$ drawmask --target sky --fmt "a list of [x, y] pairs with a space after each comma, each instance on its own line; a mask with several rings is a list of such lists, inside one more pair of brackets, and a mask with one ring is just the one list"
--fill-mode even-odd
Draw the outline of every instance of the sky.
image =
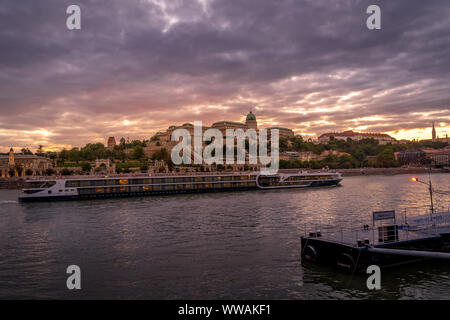
[[[450, 2], [446, 0], [399, 0], [393, 1], [333, 0], [51, 0], [1, 0], [0, 5], [0, 152], [8, 151], [10, 147], [35, 149], [40, 145], [49, 150], [84, 146], [88, 142], [105, 142], [108, 136], [148, 140], [155, 132], [164, 130], [170, 125], [201, 120], [205, 126], [221, 120], [245, 121], [245, 116], [251, 109], [256, 116], [260, 127], [279, 126], [291, 128], [298, 134], [314, 137], [326, 132], [336, 132], [351, 129], [364, 132], [385, 132], [399, 139], [431, 139], [431, 123], [435, 122], [437, 134], [442, 137], [450, 132]], [[66, 26], [66, 8], [73, 3], [81, 7], [81, 30], [68, 30]], [[367, 7], [375, 3], [381, 7], [381, 30], [370, 30], [366, 27]]]

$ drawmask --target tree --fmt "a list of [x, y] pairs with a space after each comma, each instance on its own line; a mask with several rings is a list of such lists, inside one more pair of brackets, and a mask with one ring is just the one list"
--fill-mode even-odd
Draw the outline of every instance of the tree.
[[82, 171], [86, 172], [90, 172], [91, 168], [91, 167], [90, 163], [84, 162], [86, 163], [82, 163], [81, 165]]
[[284, 138], [279, 138], [279, 151], [282, 152], [287, 151], [288, 147], [288, 140]]
[[33, 170], [29, 168], [27, 169], [26, 169], [25, 173], [27, 176], [31, 176], [33, 174]]
[[50, 176], [54, 175], [55, 173], [55, 171], [51, 168], [49, 168], [45, 170], [45, 175]]
[[72, 174], [72, 171], [67, 168], [63, 168], [61, 171], [61, 173], [63, 176], [67, 176]]
[[143, 147], [139, 145], [136, 145], [133, 149], [132, 158], [136, 160], [143, 158], [144, 154]]
[[379, 167], [395, 167], [399, 165], [395, 159], [394, 151], [390, 148], [386, 148], [377, 155], [376, 160], [376, 166]]
[[149, 168], [149, 167], [148, 163], [144, 162], [142, 162], [140, 168], [141, 172], [147, 172]]
[[154, 153], [153, 154], [151, 158], [153, 160], [163, 160], [167, 162], [170, 160], [170, 156], [168, 152], [165, 148], [163, 148], [158, 150]]

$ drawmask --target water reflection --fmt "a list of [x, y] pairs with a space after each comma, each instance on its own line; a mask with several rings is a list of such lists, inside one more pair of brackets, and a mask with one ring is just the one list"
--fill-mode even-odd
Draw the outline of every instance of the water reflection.
[[[79, 264], [83, 274], [83, 290], [76, 293], [76, 298], [107, 298], [194, 299], [205, 298], [234, 299], [238, 298], [307, 299], [371, 299], [450, 298], [449, 264], [411, 266], [382, 273], [382, 290], [376, 292], [367, 290], [364, 276], [351, 277], [323, 267], [302, 266], [299, 262], [300, 237], [304, 232], [304, 225], [317, 222], [348, 226], [370, 222], [372, 211], [397, 209], [398, 213], [410, 206], [425, 207], [429, 202], [427, 189], [409, 182], [409, 176], [353, 176], [344, 179], [341, 187], [303, 190], [276, 190], [270, 191], [187, 195], [105, 200], [22, 204], [17, 202], [17, 191], [0, 190], [0, 298], [74, 298], [74, 294], [65, 289], [65, 268], [70, 264]], [[441, 190], [450, 190], [450, 180], [446, 174], [434, 174], [433, 184]], [[435, 203], [436, 207], [449, 205], [449, 196], [436, 196]]]

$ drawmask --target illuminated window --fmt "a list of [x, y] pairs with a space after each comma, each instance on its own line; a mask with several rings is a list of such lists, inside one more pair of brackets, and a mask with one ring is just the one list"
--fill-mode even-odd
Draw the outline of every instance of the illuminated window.
[[145, 191], [150, 191], [151, 189], [151, 187], [149, 186], [142, 186], [142, 190]]
[[124, 185], [128, 184], [128, 179], [120, 179], [119, 182], [119, 184]]

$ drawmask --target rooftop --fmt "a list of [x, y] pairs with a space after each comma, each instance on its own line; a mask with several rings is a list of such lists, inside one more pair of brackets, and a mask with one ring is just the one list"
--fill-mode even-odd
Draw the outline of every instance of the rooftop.
[[391, 138], [388, 134], [382, 133], [369, 133], [355, 132], [351, 130], [347, 130], [349, 131], [339, 132], [341, 133], [336, 132], [326, 133], [323, 134], [319, 137], [334, 136], [341, 136], [350, 137], [360, 135], [360, 136], [373, 137], [386, 137]]

